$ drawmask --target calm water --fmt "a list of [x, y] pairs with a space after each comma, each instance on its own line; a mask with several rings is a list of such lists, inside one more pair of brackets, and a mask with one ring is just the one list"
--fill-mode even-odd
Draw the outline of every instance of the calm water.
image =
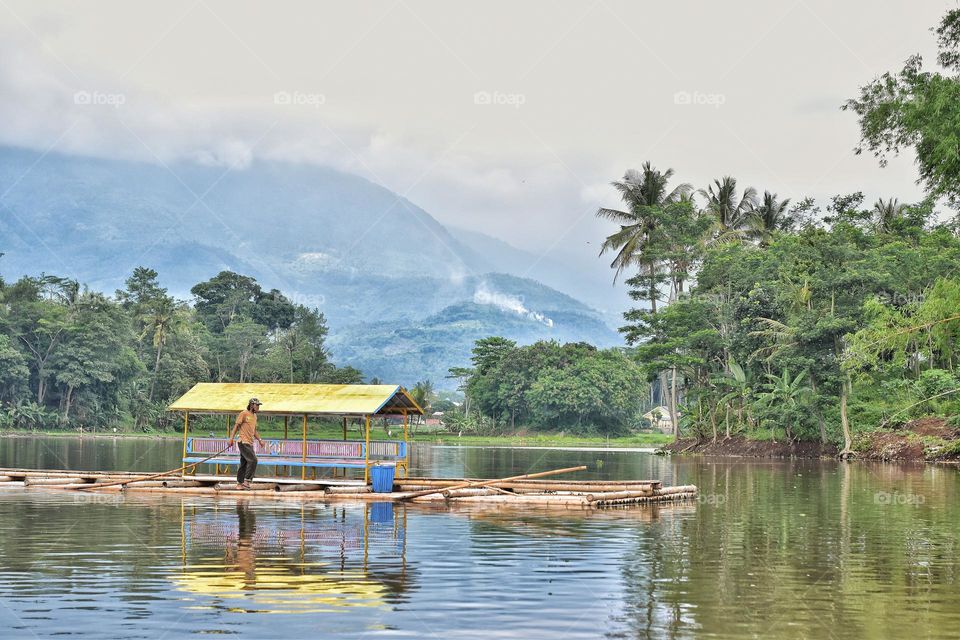
[[[276, 637], [691, 638], [783, 638], [958, 637], [960, 633], [960, 475], [954, 469], [817, 462], [727, 461], [720, 459], [664, 459], [645, 454], [418, 447], [414, 461], [415, 473], [494, 476], [586, 463], [595, 478], [659, 477], [669, 484], [696, 483], [703, 493], [697, 503], [683, 506], [582, 513], [501, 511], [381, 504], [335, 506], [231, 499], [81, 495], [39, 490], [0, 490], [0, 633], [5, 637], [85, 636], [147, 638], [226, 634], [253, 638]], [[176, 442], [2, 439], [0, 465], [161, 470], [178, 465], [179, 446]]]

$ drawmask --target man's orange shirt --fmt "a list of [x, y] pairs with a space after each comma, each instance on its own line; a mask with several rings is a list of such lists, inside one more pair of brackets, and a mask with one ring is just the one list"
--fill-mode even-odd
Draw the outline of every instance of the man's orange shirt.
[[242, 443], [252, 445], [254, 441], [254, 435], [256, 431], [257, 421], [257, 414], [248, 410], [243, 410], [238, 416], [236, 423], [239, 427], [238, 440]]

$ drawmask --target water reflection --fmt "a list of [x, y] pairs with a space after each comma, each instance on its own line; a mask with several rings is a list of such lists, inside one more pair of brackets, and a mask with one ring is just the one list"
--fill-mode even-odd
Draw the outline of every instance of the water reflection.
[[[252, 637], [300, 636], [351, 637], [382, 634], [396, 637], [655, 638], [886, 638], [906, 628], [913, 637], [956, 637], [960, 617], [960, 473], [945, 467], [783, 460], [734, 460], [589, 452], [497, 451], [436, 449], [421, 451], [418, 464], [424, 474], [506, 476], [529, 470], [605, 462], [591, 476], [612, 479], [653, 477], [701, 488], [697, 503], [601, 511], [450, 508], [443, 505], [313, 504], [274, 500], [138, 495], [96, 495], [13, 489], [0, 491], [0, 635], [70, 635], [143, 638], [230, 634]], [[131, 450], [99, 461], [124, 466]], [[17, 466], [33, 466], [34, 461], [17, 458]]]
[[[388, 503], [376, 503], [323, 509], [319, 514], [305, 504], [277, 518], [276, 505], [258, 505], [247, 500], [238, 500], [235, 505], [209, 510], [196, 505], [181, 508], [182, 570], [171, 578], [178, 589], [193, 596], [192, 607], [234, 612], [285, 613], [308, 613], [329, 612], [348, 607], [382, 607], [399, 602], [413, 584], [406, 560], [406, 508]], [[258, 509], [269, 510], [269, 518], [258, 520]]]

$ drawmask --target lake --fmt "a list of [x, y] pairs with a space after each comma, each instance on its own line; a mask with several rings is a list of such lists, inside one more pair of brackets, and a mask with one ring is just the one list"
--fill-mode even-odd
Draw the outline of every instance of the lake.
[[[595, 512], [492, 510], [381, 503], [332, 505], [194, 497], [91, 495], [39, 490], [0, 489], [0, 626], [6, 638], [66, 636], [148, 638], [226, 634], [240, 637], [545, 638], [787, 638], [956, 637], [960, 626], [960, 476], [954, 468], [835, 462], [658, 457], [646, 453], [438, 447], [417, 445], [413, 455], [413, 474], [495, 477], [580, 464], [591, 466], [582, 477], [617, 479], [662, 478], [665, 484], [698, 484], [702, 495], [696, 503]], [[180, 443], [172, 440], [40, 438], [0, 438], [0, 466], [94, 469], [161, 470], [178, 466]]]

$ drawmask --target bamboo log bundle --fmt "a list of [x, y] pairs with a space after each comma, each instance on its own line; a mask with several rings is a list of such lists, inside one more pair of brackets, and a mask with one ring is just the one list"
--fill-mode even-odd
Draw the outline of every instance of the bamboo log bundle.
[[595, 493], [617, 491], [655, 490], [659, 488], [659, 483], [655, 484], [638, 483], [634, 484], [618, 483], [601, 484], [572, 482], [562, 483], [507, 483], [498, 486], [508, 489], [524, 491], [572, 491], [584, 493]]
[[[534, 488], [546, 490], [592, 490], [596, 491], [609, 490], [627, 490], [633, 487], [647, 487], [660, 488], [663, 484], [657, 480], [621, 481], [575, 480], [519, 479], [511, 481], [503, 481], [497, 485], [503, 488]], [[397, 480], [396, 484], [404, 491], [409, 490], [424, 490], [430, 488], [447, 488], [457, 484], [485, 482], [483, 480], [459, 479], [407, 478]]]
[[[581, 466], [520, 475], [500, 479], [488, 480], [477, 482], [466, 482], [447, 488], [452, 489], [491, 486], [499, 485], [505, 482], [527, 478], [536, 478], [559, 474], [585, 470], [587, 466]], [[439, 492], [436, 490], [423, 490], [425, 491], [407, 493], [397, 499], [399, 500], [409, 500]]]
[[[487, 496], [470, 496], [456, 497], [449, 500], [450, 503], [503, 505], [516, 506], [552, 506], [572, 508], [585, 508], [589, 507], [583, 496], [537, 496], [533, 495], [519, 496], [489, 495]], [[432, 495], [421, 499], [429, 501], [439, 500]]]
[[[272, 492], [276, 491], [277, 484], [273, 483], [252, 483], [250, 488], [246, 489], [238, 489], [236, 482], [221, 482], [223, 483], [218, 483], [212, 487], [218, 491], [229, 491], [234, 490], [244, 492], [255, 492], [268, 491]], [[145, 484], [141, 482], [140, 484]]]
[[20, 481], [16, 480], [11, 480], [13, 481], [8, 481], [0, 484], [0, 489], [17, 488], [24, 488], [24, 483], [21, 479]]
[[325, 487], [324, 485], [316, 484], [280, 484], [276, 487], [278, 492], [316, 491], [322, 491]]
[[639, 492], [623, 492], [591, 495], [587, 497], [587, 501], [592, 504], [624, 504], [636, 502], [650, 502], [691, 499], [697, 496], [697, 488], [691, 484], [684, 486], [670, 487], [650, 494]]
[[7, 475], [0, 475], [0, 482], [9, 482], [14, 481], [14, 477]]
[[359, 485], [357, 486], [331, 486], [326, 489], [326, 493], [335, 495], [340, 494], [345, 495], [349, 494], [372, 493], [372, 488], [367, 485]]
[[697, 493], [691, 492], [689, 493], [679, 493], [641, 497], [615, 499], [611, 500], [599, 500], [589, 504], [596, 507], [611, 506], [622, 506], [634, 504], [669, 502], [676, 502], [695, 499]]
[[[498, 487], [524, 493], [552, 491], [568, 491], [585, 493], [615, 491], [643, 490], [647, 489], [652, 490], [660, 488], [660, 483], [611, 483], [607, 484], [589, 483], [582, 483], [575, 481], [548, 483], [516, 481], [497, 483]], [[413, 478], [410, 482], [399, 482], [398, 487], [401, 492], [412, 491], [422, 491], [430, 489], [442, 490], [451, 487], [453, 483], [443, 486], [439, 486], [435, 484], [421, 484]]]

